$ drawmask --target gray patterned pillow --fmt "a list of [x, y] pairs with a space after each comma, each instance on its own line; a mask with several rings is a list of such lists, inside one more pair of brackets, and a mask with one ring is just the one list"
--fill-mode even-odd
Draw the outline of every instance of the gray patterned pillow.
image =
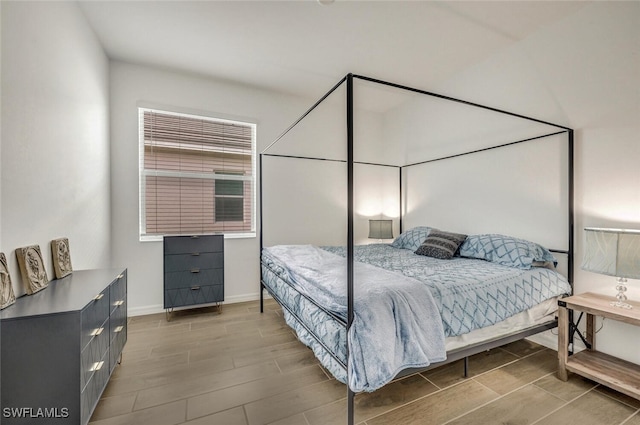
[[428, 256], [440, 259], [448, 259], [452, 258], [460, 246], [465, 240], [468, 235], [454, 233], [433, 229], [421, 245], [415, 252], [415, 254]]

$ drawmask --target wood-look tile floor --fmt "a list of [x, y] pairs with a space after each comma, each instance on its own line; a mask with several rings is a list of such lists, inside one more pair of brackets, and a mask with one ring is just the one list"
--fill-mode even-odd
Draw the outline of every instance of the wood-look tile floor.
[[[257, 302], [224, 305], [222, 315], [212, 308], [188, 310], [173, 314], [171, 321], [167, 322], [163, 313], [129, 318], [128, 339], [121, 364], [117, 367], [91, 419], [93, 425], [135, 424], [164, 425], [180, 424], [199, 425], [326, 425], [346, 423], [346, 387], [334, 379], [320, 366], [311, 352], [297, 340], [282, 318], [281, 310], [275, 302], [269, 300], [262, 315]], [[463, 365], [459, 362], [394, 381], [376, 392], [356, 395], [356, 423], [363, 425], [509, 424], [568, 425], [640, 425], [640, 402], [574, 375], [566, 383], [555, 378], [556, 352], [524, 340], [470, 358], [470, 377], [462, 377]]]

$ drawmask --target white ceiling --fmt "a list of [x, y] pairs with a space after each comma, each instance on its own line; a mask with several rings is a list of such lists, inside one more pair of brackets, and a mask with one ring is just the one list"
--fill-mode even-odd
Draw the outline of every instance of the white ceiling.
[[517, 2], [355, 1], [338, 1], [324, 6], [315, 0], [293, 1], [81, 1], [81, 8], [103, 45], [108, 56], [112, 59], [178, 70], [287, 93], [317, 97], [325, 92], [349, 72], [426, 89], [491, 56], [546, 26], [575, 12], [585, 6], [586, 2], [550, 1]]

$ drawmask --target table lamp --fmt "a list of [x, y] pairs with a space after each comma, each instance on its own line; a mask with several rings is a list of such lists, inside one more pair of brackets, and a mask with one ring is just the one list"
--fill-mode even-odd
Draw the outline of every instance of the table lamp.
[[369, 233], [368, 238], [381, 240], [384, 239], [393, 239], [392, 226], [392, 219], [387, 219], [385, 220], [369, 220]]
[[626, 302], [627, 298], [625, 294], [627, 278], [640, 279], [640, 230], [596, 228], [585, 228], [585, 252], [581, 269], [593, 272], [617, 277], [617, 283], [616, 288], [618, 292], [615, 300], [610, 305], [622, 308], [631, 309], [631, 305]]

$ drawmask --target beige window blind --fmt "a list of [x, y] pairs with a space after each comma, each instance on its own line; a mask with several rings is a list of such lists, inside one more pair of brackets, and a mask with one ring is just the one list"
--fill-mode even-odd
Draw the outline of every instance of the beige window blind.
[[255, 233], [255, 124], [139, 108], [140, 148], [140, 173], [141, 236], [176, 234], [231, 233], [242, 234]]

